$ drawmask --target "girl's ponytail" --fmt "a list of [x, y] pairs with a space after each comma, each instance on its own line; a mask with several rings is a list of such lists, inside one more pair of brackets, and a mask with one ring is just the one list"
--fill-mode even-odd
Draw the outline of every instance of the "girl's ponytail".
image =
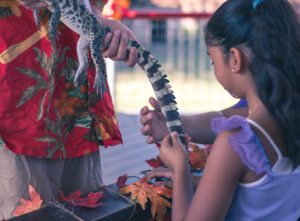
[[287, 1], [283, 0], [262, 0], [256, 5], [251, 19], [253, 23], [252, 34], [252, 38], [248, 43], [254, 56], [250, 68], [255, 82], [257, 93], [260, 98], [272, 116], [278, 123], [287, 145], [287, 152], [288, 156], [293, 162], [295, 166], [300, 164], [300, 86], [300, 27], [298, 19], [294, 11]]

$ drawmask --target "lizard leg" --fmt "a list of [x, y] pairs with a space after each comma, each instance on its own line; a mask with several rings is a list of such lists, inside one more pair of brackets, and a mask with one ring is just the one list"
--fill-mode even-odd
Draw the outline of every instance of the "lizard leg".
[[100, 51], [101, 45], [103, 38], [101, 35], [93, 35], [93, 32], [90, 37], [91, 40], [90, 45], [91, 54], [95, 65], [96, 67], [96, 73], [95, 77], [94, 88], [96, 89], [96, 93], [102, 97], [105, 91], [106, 92], [107, 91], [107, 87], [106, 82], [107, 84], [106, 77], [107, 79], [106, 73], [106, 69], [105, 62], [102, 56]]
[[75, 86], [79, 87], [77, 86], [83, 85], [86, 79], [87, 70], [88, 66], [88, 54], [89, 46], [90, 42], [84, 36], [80, 36], [80, 37], [77, 43], [77, 55], [79, 63], [79, 66], [76, 73], [74, 81]]

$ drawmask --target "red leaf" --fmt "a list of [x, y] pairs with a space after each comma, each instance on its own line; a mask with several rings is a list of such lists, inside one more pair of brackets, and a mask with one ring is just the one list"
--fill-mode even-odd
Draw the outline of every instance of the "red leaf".
[[161, 160], [159, 156], [157, 156], [155, 160], [155, 158], [152, 158], [148, 160], [146, 160], [146, 163], [153, 168], [157, 168], [163, 166], [163, 162]]
[[128, 178], [127, 174], [125, 174], [123, 175], [118, 177], [116, 185], [117, 185], [119, 189], [125, 187], [126, 186], [126, 182]]
[[97, 206], [101, 205], [101, 202], [99, 202], [103, 197], [103, 191], [93, 192], [95, 193], [91, 192], [85, 197], [81, 197], [81, 193], [80, 191], [76, 191], [76, 192], [69, 194], [69, 196], [64, 196], [63, 192], [60, 192], [60, 199], [64, 201], [73, 206], [79, 207], [94, 208], [99, 207]]

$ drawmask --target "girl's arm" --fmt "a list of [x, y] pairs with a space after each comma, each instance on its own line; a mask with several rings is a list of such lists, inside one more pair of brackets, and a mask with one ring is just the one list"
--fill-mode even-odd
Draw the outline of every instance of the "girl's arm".
[[196, 143], [209, 144], [213, 143], [216, 137], [212, 130], [211, 129], [210, 125], [211, 119], [219, 116], [222, 115], [225, 117], [229, 117], [235, 115], [245, 116], [245, 118], [248, 114], [248, 108], [246, 107], [234, 108], [233, 106], [228, 108], [227, 108], [220, 111], [213, 111], [199, 114], [191, 115], [186, 115], [181, 116], [182, 124], [183, 124], [184, 132], [188, 134], [192, 139], [192, 141]]
[[[226, 117], [229, 117], [233, 115], [248, 116], [248, 111], [247, 107], [236, 108], [234, 106], [227, 108], [220, 111], [214, 111], [193, 115], [182, 115], [181, 118], [185, 134], [186, 132], [192, 139], [192, 141], [196, 143], [209, 144], [214, 143], [215, 135], [211, 129], [210, 124], [211, 119], [218, 116], [222, 115]], [[154, 108], [152, 110], [147, 106], [143, 107], [140, 112], [140, 122], [142, 126], [141, 133], [145, 135], [147, 143], [152, 143], [161, 141], [163, 137], [169, 133], [166, 126], [166, 122], [157, 100], [151, 97], [149, 100], [150, 105]]]
[[228, 141], [229, 138], [234, 132], [227, 131], [222, 133], [217, 137], [205, 167], [204, 173], [201, 179], [195, 194], [192, 199], [192, 189], [190, 169], [187, 162], [187, 158], [177, 137], [173, 135], [172, 144], [167, 144], [168, 138], [165, 138], [160, 149], [160, 156], [165, 164], [173, 171], [173, 192], [172, 215], [172, 221], [179, 221], [183, 220], [194, 221], [205, 221], [203, 220], [216, 221], [223, 220], [227, 212], [233, 198], [237, 184], [247, 169], [242, 163], [239, 157], [233, 150]]
[[173, 191], [172, 216], [172, 220], [181, 220], [180, 216], [183, 217], [185, 211], [187, 211], [193, 196], [193, 188], [192, 179], [187, 153], [185, 149], [180, 141], [178, 133], [172, 133], [172, 138], [169, 134], [163, 139], [160, 150], [160, 157], [166, 166], [172, 171]]
[[206, 220], [214, 221], [223, 220], [231, 204], [238, 182], [247, 170], [247, 169], [241, 161], [240, 158], [233, 149], [229, 142], [229, 138], [236, 132], [226, 131], [219, 135], [213, 145], [212, 151], [209, 157], [202, 177], [191, 204], [183, 220], [187, 220], [191, 221], [195, 220], [199, 221]]

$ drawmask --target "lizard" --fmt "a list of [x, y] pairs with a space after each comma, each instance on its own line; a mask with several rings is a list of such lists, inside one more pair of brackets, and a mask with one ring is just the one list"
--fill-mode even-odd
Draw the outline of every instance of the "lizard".
[[[78, 86], [84, 83], [86, 78], [86, 71], [88, 63], [88, 50], [90, 49], [92, 58], [96, 68], [96, 71], [94, 87], [98, 95], [102, 97], [105, 91], [107, 91], [106, 80], [106, 74], [105, 61], [101, 55], [100, 50], [105, 34], [112, 31], [109, 27], [106, 27], [100, 23], [92, 12], [91, 5], [82, 3], [82, 0], [45, 0], [48, 4], [50, 10], [52, 14], [49, 20], [49, 37], [54, 51], [55, 49], [56, 28], [60, 20], [68, 27], [80, 35], [77, 45], [77, 53], [79, 62], [79, 66], [74, 79], [74, 84]], [[133, 47], [137, 48], [138, 60], [138, 64], [144, 71], [150, 82], [160, 106], [162, 112], [165, 117], [167, 126], [169, 132], [177, 132], [183, 144], [187, 145], [187, 142], [185, 138], [179, 112], [177, 106], [176, 99], [172, 90], [167, 76], [162, 69], [162, 65], [157, 61], [153, 55], [136, 41], [131, 39], [128, 42], [128, 48]], [[34, 10], [34, 16], [37, 26], [39, 26], [38, 15], [38, 11]]]

